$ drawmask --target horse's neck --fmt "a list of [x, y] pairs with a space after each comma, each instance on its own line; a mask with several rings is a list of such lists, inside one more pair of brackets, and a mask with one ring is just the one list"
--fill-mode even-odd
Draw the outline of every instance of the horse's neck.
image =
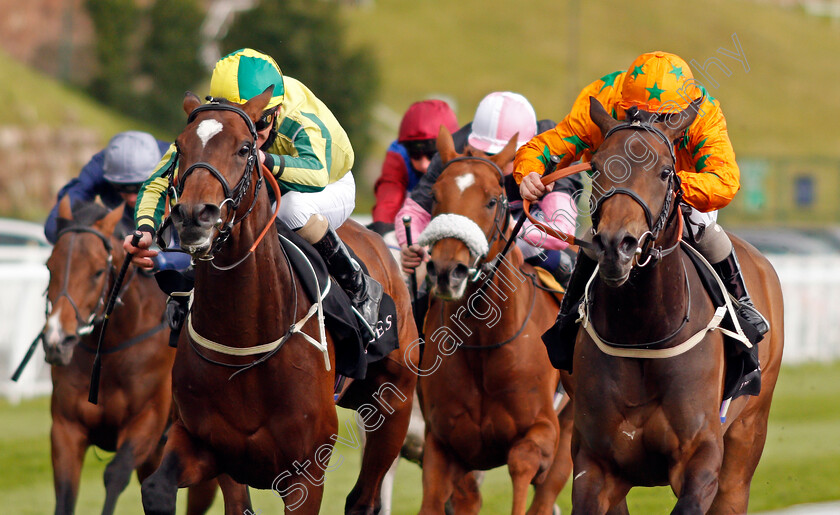
[[219, 270], [208, 262], [201, 262], [197, 265], [192, 312], [197, 326], [211, 323], [215, 327], [224, 326], [226, 331], [241, 335], [243, 330], [267, 340], [274, 338], [278, 328], [286, 329], [293, 321], [296, 292], [290, 291], [293, 284], [286, 260], [273, 227], [269, 230], [252, 255], [248, 256], [249, 249], [267, 222], [263, 217], [252, 216], [236, 226], [223, 251], [218, 254], [213, 263], [221, 267], [232, 265], [244, 257], [243, 261], [229, 270]]
[[596, 277], [592, 284], [591, 295], [592, 304], [591, 315], [592, 321], [602, 337], [608, 340], [625, 343], [635, 340], [654, 341], [670, 334], [681, 325], [688, 300], [688, 293], [682, 253], [678, 251], [670, 254], [655, 265], [635, 271], [629, 280], [619, 288], [608, 287]]

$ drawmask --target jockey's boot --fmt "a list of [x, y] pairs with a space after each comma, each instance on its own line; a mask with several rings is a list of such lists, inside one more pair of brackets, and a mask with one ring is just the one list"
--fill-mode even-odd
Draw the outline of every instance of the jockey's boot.
[[383, 293], [383, 286], [372, 278], [364, 273], [360, 265], [350, 254], [345, 245], [326, 219], [321, 215], [313, 215], [307, 223], [297, 231], [299, 235], [311, 243], [325, 261], [329, 272], [350, 297], [351, 302], [359, 317], [363, 321], [368, 334], [364, 335], [368, 341], [374, 338], [375, 328], [379, 318], [379, 308]]
[[734, 249], [723, 261], [711, 265], [722, 280], [729, 294], [739, 302], [735, 312], [756, 329], [761, 336], [769, 331], [769, 324], [765, 317], [760, 313], [751, 300], [744, 282], [740, 266]]
[[170, 329], [169, 347], [177, 348], [179, 336], [188, 312], [189, 294], [184, 294], [180, 292], [176, 292], [168, 297], [165, 310], [165, 317]]
[[547, 348], [550, 361], [555, 368], [572, 372], [572, 365], [575, 342], [578, 328], [576, 322], [578, 314], [575, 308], [582, 299], [586, 285], [597, 265], [597, 261], [587, 256], [585, 252], [579, 252], [567, 289], [563, 298], [557, 318], [553, 327], [543, 334], [542, 339]]

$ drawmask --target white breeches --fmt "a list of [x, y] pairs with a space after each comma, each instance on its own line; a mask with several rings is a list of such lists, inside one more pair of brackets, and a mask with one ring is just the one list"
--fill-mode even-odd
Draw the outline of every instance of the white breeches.
[[322, 214], [329, 222], [331, 227], [338, 228], [349, 218], [355, 207], [355, 182], [352, 172], [348, 171], [342, 178], [335, 182], [327, 185], [324, 189], [318, 192], [301, 192], [291, 191], [283, 194], [277, 218], [285, 223], [290, 228], [294, 230], [303, 226], [313, 214]]

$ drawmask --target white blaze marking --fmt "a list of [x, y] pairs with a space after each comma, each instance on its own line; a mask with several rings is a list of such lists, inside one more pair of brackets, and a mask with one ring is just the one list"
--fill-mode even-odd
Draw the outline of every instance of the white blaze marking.
[[462, 193], [470, 186], [475, 183], [475, 177], [471, 172], [466, 174], [462, 175], [455, 178], [456, 185]]
[[201, 122], [196, 130], [197, 136], [201, 139], [203, 147], [205, 146], [210, 139], [223, 130], [223, 126], [218, 120], [209, 119]]
[[634, 438], [636, 430], [635, 432], [635, 430], [631, 433], [630, 433], [626, 431], [622, 431], [623, 433], [623, 434], [627, 435], [632, 441]]
[[583, 476], [587, 471], [585, 470], [583, 471], [582, 471], [574, 477], [574, 480], [576, 480]]
[[61, 307], [60, 307], [47, 319], [46, 330], [46, 334], [45, 336], [48, 343], [56, 345], [60, 342], [62, 335], [60, 320]]

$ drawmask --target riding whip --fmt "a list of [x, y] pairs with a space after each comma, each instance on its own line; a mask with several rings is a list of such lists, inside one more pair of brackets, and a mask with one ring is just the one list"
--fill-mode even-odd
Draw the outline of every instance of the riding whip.
[[[412, 299], [412, 308], [417, 300], [418, 289], [417, 284], [416, 269], [413, 269], [409, 277]], [[402, 218], [404, 226], [407, 244], [409, 248], [413, 245], [411, 229], [411, 224], [412, 220], [411, 216], [407, 215]]]
[[15, 371], [11, 378], [12, 381], [17, 382], [24, 369], [32, 357], [39, 341], [43, 339], [44, 335], [43, 331], [37, 335], [27, 351], [21, 362]]
[[[127, 253], [121, 268], [113, 286], [105, 311], [97, 345], [90, 381], [89, 398], [89, 402], [93, 404], [98, 404], [98, 394], [101, 371], [101, 347], [106, 331], [110, 316], [113, 310], [126, 273], [131, 261], [133, 254]], [[134, 232], [131, 243], [134, 248], [139, 244], [142, 234], [139, 230]]]

